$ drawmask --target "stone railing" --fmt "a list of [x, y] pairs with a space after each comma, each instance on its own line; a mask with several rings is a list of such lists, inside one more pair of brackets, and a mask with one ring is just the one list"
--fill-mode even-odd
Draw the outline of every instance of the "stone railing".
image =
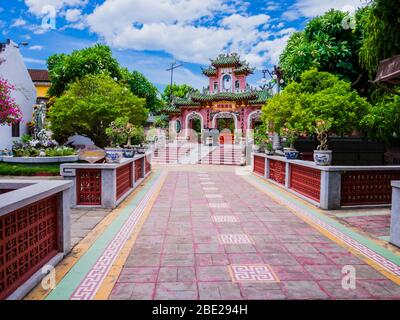
[[304, 199], [324, 209], [337, 209], [342, 207], [365, 206], [390, 205], [392, 197], [391, 184], [391, 180], [400, 180], [400, 166], [317, 166], [312, 161], [292, 160], [287, 160], [286, 158], [277, 156], [268, 156], [257, 152], [254, 156], [253, 172], [282, 187]]
[[400, 247], [400, 181], [392, 181], [391, 186], [392, 184], [392, 201], [391, 218], [390, 241], [393, 244], [399, 247]]
[[40, 268], [46, 265], [53, 267], [62, 260], [65, 255], [70, 251], [70, 208], [69, 203], [71, 182], [56, 180], [0, 180], [0, 299], [21, 299], [34, 287], [38, 284], [45, 275]]
[[151, 171], [151, 153], [145, 154], [137, 155], [131, 159], [124, 158], [120, 163], [101, 163], [97, 164], [81, 163], [62, 164], [60, 168], [60, 173], [64, 178], [73, 182], [73, 186], [71, 194], [71, 207], [91, 207], [114, 208], [126, 198], [141, 182]]

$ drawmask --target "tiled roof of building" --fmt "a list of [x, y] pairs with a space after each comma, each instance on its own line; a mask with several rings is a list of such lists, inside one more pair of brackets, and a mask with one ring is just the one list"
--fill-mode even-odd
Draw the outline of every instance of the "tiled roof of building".
[[48, 70], [32, 69], [28, 69], [28, 71], [30, 75], [33, 82], [50, 82]]
[[223, 92], [212, 94], [196, 94], [192, 96], [192, 100], [196, 102], [207, 102], [223, 100], [231, 101], [248, 100], [253, 100], [258, 98], [258, 95], [256, 91], [248, 91], [246, 92], [233, 93], [231, 92]]
[[225, 92], [213, 94], [206, 94], [194, 93], [191, 97], [183, 98], [174, 98], [173, 105], [168, 106], [164, 108], [164, 111], [168, 113], [180, 113], [180, 108], [201, 107], [201, 103], [207, 102], [220, 101], [246, 101], [250, 105], [261, 105], [265, 104], [268, 99], [271, 98], [271, 94], [269, 90], [262, 90], [258, 91], [253, 91], [241, 92], [237, 93]]
[[212, 66], [217, 67], [235, 67], [240, 65], [241, 64], [240, 57], [237, 53], [233, 53], [229, 54], [220, 54], [216, 59], [212, 60], [211, 61]]
[[203, 74], [209, 77], [216, 76], [217, 74], [217, 68], [232, 67], [234, 68], [233, 72], [237, 75], [248, 75], [253, 73], [255, 69], [250, 67], [246, 61], [240, 60], [240, 56], [235, 53], [230, 54], [220, 54], [217, 58], [213, 60], [211, 58], [211, 65], [206, 68], [202, 68]]

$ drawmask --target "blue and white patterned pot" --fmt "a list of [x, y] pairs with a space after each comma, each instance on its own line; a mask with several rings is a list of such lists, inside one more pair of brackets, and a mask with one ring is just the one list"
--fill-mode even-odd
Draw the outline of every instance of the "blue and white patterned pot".
[[287, 159], [292, 160], [297, 159], [299, 155], [299, 151], [293, 150], [285, 150], [284, 152]]
[[122, 157], [122, 153], [120, 152], [107, 151], [106, 154], [106, 162], [109, 163], [119, 163], [121, 161]]
[[134, 150], [126, 150], [123, 152], [123, 156], [126, 158], [133, 158], [135, 155], [136, 151]]
[[328, 166], [332, 164], [332, 150], [314, 150], [314, 160], [315, 164], [322, 166]]

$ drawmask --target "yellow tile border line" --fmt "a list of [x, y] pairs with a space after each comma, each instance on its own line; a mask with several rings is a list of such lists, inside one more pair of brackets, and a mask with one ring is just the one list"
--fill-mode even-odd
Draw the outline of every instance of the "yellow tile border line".
[[[248, 176], [242, 176], [242, 178], [263, 193], [268, 195], [275, 201], [285, 207], [302, 220], [331, 240], [361, 259], [376, 270], [398, 285], [400, 285], [400, 276], [390, 271], [381, 264], [371, 258], [365, 253], [353, 247], [340, 238], [316, 223], [303, 213], [301, 213], [304, 209], [299, 208], [299, 204], [306, 206], [308, 210], [316, 212], [323, 215], [328, 219], [333, 219], [327, 216], [323, 211], [313, 206], [307, 202], [280, 188], [262, 178], [257, 175], [252, 174], [250, 180]], [[380, 242], [368, 238], [368, 240], [381, 248], [381, 249], [389, 251], [392, 255], [396, 255], [400, 262], [400, 254], [397, 252], [393, 252], [381, 246]], [[289, 206], [289, 202], [277, 193], [281, 193], [285, 197], [289, 198], [296, 203]], [[350, 232], [356, 233], [356, 231], [350, 229], [342, 224], [344, 228], [349, 229]], [[358, 243], [358, 240], [352, 239], [354, 241]], [[397, 267], [400, 264], [396, 263]], [[368, 247], [369, 250], [374, 251]], [[255, 177], [258, 180], [254, 180]]]
[[[55, 268], [56, 280], [56, 287], [61, 281], [76, 264], [96, 242], [98, 239], [104, 232], [120, 215], [123, 211], [136, 197], [143, 189], [145, 185], [154, 175], [153, 171], [149, 176], [147, 176], [133, 192], [121, 203], [119, 207], [113, 210], [92, 229], [71, 251]], [[49, 290], [43, 289], [40, 282], [34, 289], [24, 297], [24, 300], [44, 300], [52, 292]]]

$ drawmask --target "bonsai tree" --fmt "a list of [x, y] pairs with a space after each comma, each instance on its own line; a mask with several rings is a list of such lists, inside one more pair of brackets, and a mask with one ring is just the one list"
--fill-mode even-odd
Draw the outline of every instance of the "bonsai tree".
[[113, 146], [118, 146], [125, 145], [125, 143], [128, 148], [132, 147], [132, 143], [135, 145], [141, 144], [144, 140], [144, 131], [142, 127], [135, 126], [129, 122], [129, 117], [120, 117], [113, 121], [110, 125], [106, 130], [107, 136], [111, 139]]
[[11, 91], [15, 89], [11, 84], [9, 84], [7, 80], [0, 78], [0, 125], [6, 124], [10, 125], [15, 124], [20, 122], [22, 118], [22, 113], [19, 107], [15, 102], [15, 101], [11, 96]]
[[328, 138], [330, 130], [332, 125], [332, 121], [328, 120], [329, 121], [321, 120], [317, 120], [315, 126], [315, 131], [317, 139], [319, 142], [319, 146], [318, 144], [317, 150], [321, 151], [325, 151], [328, 150]]
[[121, 147], [121, 145], [125, 144], [127, 140], [127, 134], [125, 129], [127, 121], [126, 117], [122, 117], [124, 118], [118, 118], [112, 122], [111, 122], [110, 126], [106, 129], [106, 135], [110, 138], [111, 142], [112, 147]]
[[280, 130], [280, 134], [281, 136], [284, 140], [286, 147], [290, 149], [291, 150], [295, 150], [294, 145], [294, 144], [297, 140], [299, 133], [299, 131], [295, 128], [293, 128], [288, 122], [285, 127]]

